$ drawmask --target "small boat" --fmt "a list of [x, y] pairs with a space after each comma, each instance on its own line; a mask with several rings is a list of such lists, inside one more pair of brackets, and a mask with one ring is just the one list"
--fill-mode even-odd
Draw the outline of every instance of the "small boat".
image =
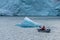
[[40, 29], [37, 29], [39, 33], [40, 32], [45, 32], [50, 33], [51, 30], [49, 29], [44, 30]]

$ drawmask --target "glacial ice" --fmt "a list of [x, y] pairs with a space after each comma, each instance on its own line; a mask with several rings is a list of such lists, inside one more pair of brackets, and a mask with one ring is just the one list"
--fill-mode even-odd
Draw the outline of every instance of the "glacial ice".
[[[58, 15], [58, 12], [54, 9], [59, 8], [60, 8], [60, 1], [57, 1], [57, 2], [53, 0], [45, 0], [47, 1], [43, 0], [44, 1], [40, 0], [0, 0], [0, 15], [2, 15], [3, 14], [12, 16], [17, 15], [18, 16], [19, 14], [19, 16], [23, 15], [24, 16], [28, 15], [35, 16], [54, 16]], [[6, 10], [6, 11], [5, 12], [5, 10]]]
[[21, 24], [17, 24], [17, 26], [26, 27], [24, 28], [29, 27], [29, 28], [32, 27], [38, 27], [42, 25], [40, 24], [39, 24], [33, 21], [27, 17], [25, 17]]

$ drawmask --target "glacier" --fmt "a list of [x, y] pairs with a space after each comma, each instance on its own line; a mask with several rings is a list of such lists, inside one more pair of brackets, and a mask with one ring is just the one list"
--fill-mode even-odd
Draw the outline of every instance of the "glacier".
[[60, 5], [60, 1], [48, 0], [42, 0], [44, 1], [40, 0], [0, 0], [0, 15], [4, 15], [15, 16], [57, 16], [59, 14], [57, 10], [56, 11], [57, 7], [59, 10], [60, 6], [59, 3]]

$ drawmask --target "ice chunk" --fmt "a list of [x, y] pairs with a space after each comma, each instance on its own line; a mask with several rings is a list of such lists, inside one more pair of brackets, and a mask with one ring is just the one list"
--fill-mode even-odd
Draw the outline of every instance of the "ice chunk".
[[19, 26], [24, 27], [39, 27], [41, 25], [33, 21], [27, 17], [26, 16], [21, 24], [19, 24]]

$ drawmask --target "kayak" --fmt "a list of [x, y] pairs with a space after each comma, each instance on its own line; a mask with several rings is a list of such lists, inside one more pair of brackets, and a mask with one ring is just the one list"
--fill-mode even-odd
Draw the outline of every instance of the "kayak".
[[49, 29], [44, 30], [40, 29], [37, 29], [39, 33], [40, 32], [45, 32], [50, 33], [51, 30]]

